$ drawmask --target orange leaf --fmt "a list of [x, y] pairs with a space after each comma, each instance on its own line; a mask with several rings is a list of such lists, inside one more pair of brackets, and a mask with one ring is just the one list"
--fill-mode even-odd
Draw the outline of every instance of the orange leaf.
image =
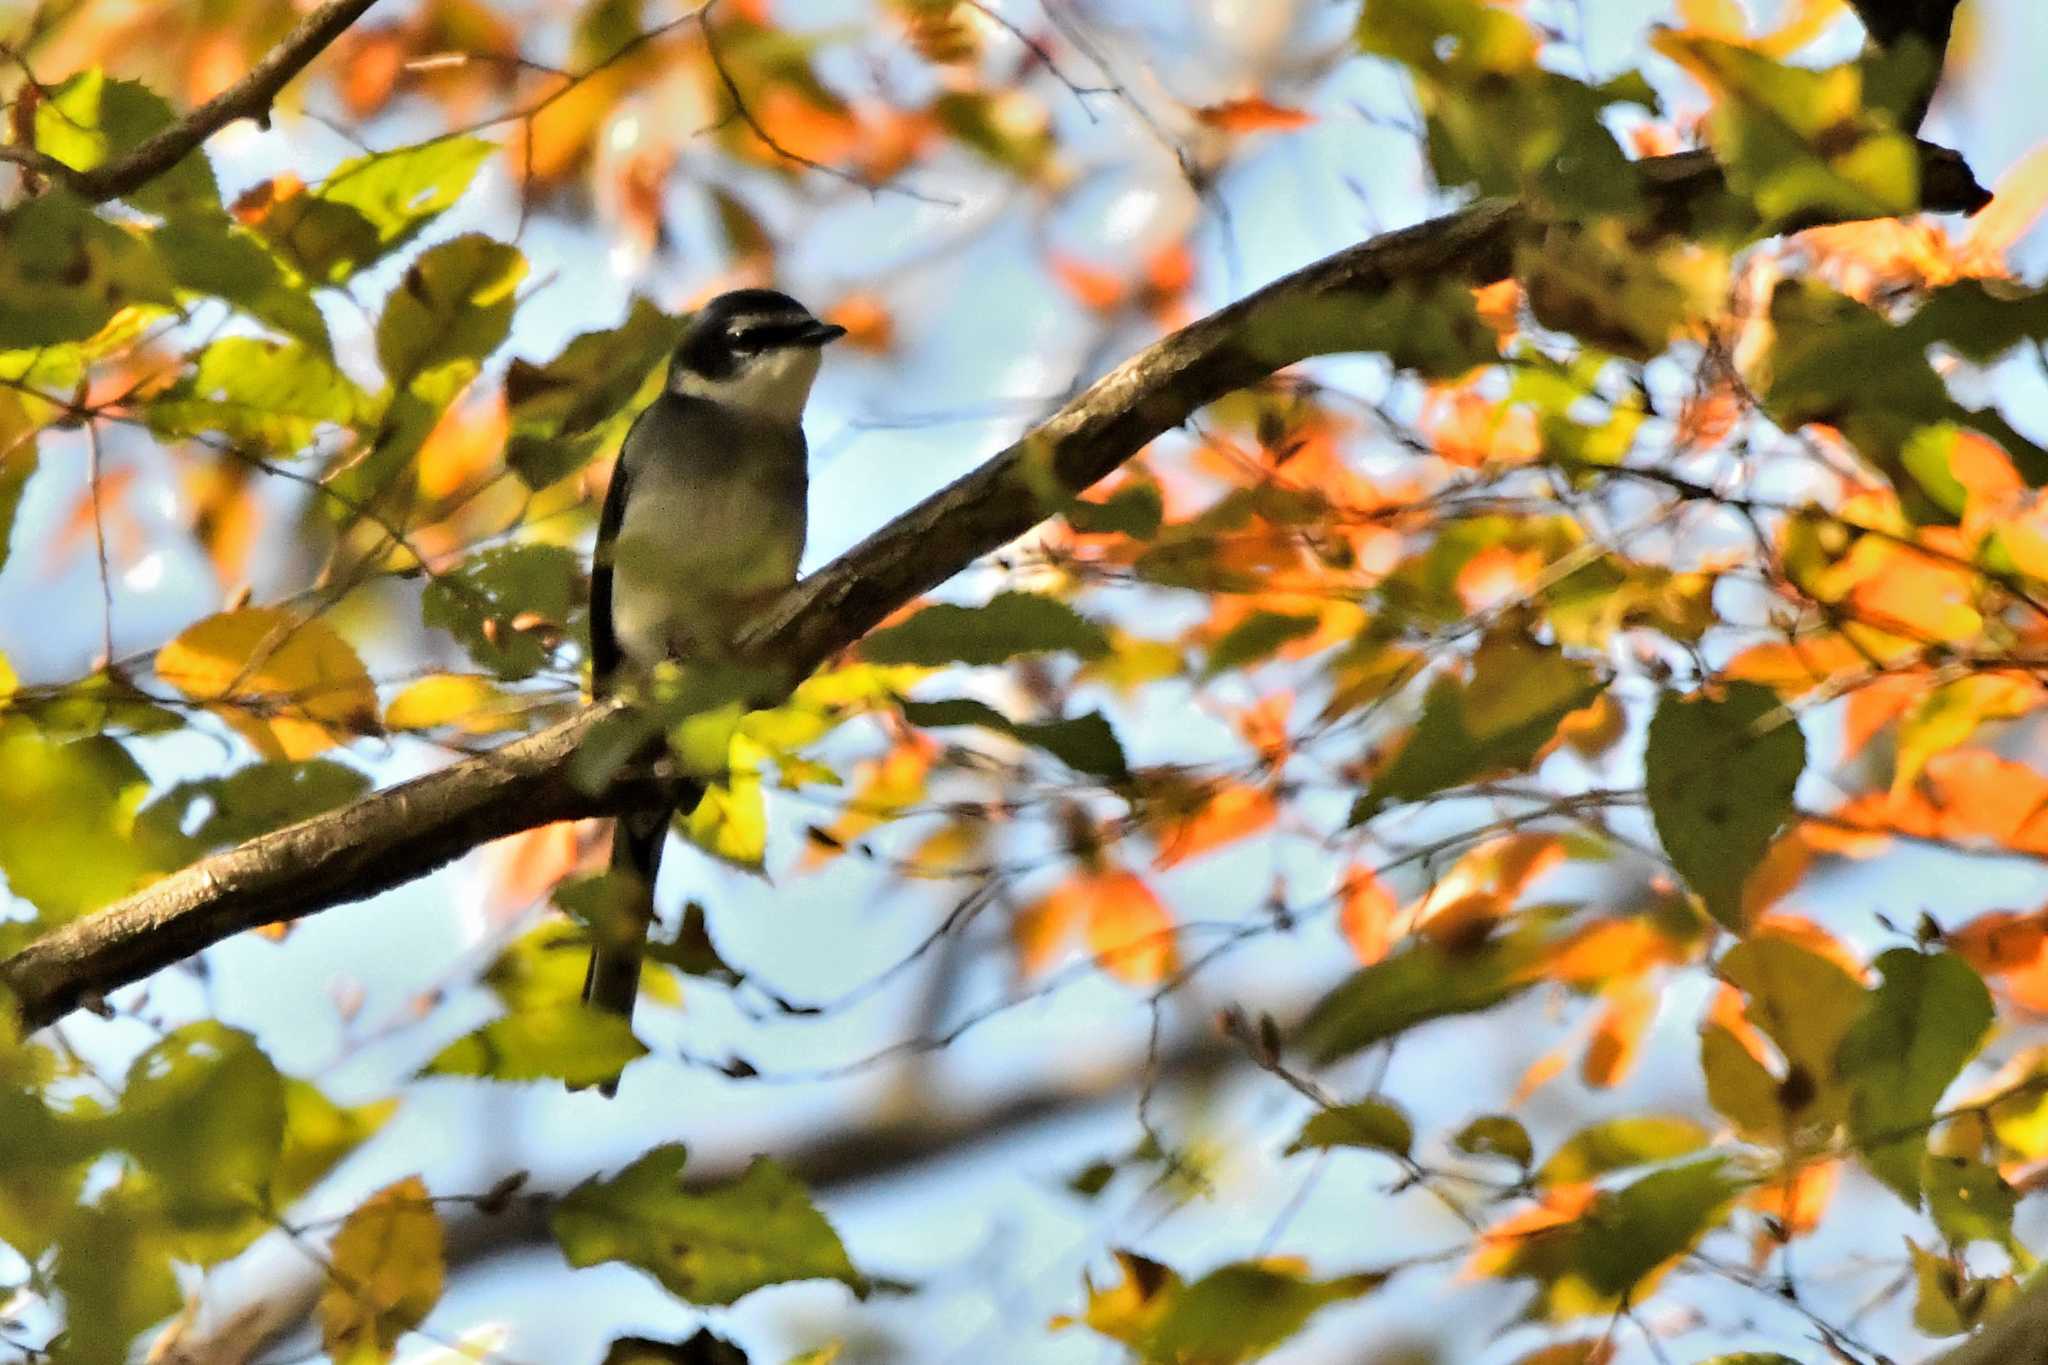
[[1085, 879], [1087, 916], [1085, 928], [1088, 942], [1102, 970], [1135, 986], [1155, 985], [1172, 973], [1177, 963], [1173, 916], [1143, 880], [1129, 871], [1111, 871]]
[[[1814, 1161], [1786, 1173], [1783, 1178], [1758, 1187], [1748, 1195], [1747, 1202], [1761, 1214], [1776, 1219], [1788, 1239], [1808, 1234], [1816, 1229], [1839, 1183], [1842, 1163], [1836, 1159]], [[1775, 1242], [1759, 1244], [1759, 1253]]]
[[886, 352], [894, 344], [895, 336], [893, 316], [879, 295], [866, 291], [858, 291], [844, 296], [824, 312], [824, 319], [847, 329], [847, 343], [858, 349], [871, 352]]
[[1599, 921], [1580, 929], [1550, 952], [1543, 975], [1569, 985], [1594, 987], [1618, 977], [1637, 975], [1659, 963], [1680, 960], [1676, 947], [1645, 914]]
[[831, 860], [858, 838], [890, 819], [923, 796], [930, 767], [940, 748], [935, 741], [919, 733], [906, 737], [879, 760], [867, 760], [856, 766], [853, 792], [841, 814], [827, 827], [827, 841], [808, 840], [799, 870], [810, 871]]
[[1487, 285], [1475, 287], [1472, 292], [1477, 316], [1484, 325], [1497, 336], [1499, 347], [1506, 348], [1519, 333], [1520, 314], [1524, 296], [1519, 281], [1509, 278]]
[[1085, 915], [1086, 903], [1078, 888], [1080, 879], [1076, 877], [1019, 912], [1011, 923], [1011, 941], [1017, 954], [1019, 973], [1027, 978], [1045, 970], [1060, 953]]
[[1644, 1038], [1657, 1013], [1658, 995], [1645, 980], [1638, 978], [1617, 988], [1595, 1027], [1582, 1061], [1582, 1076], [1588, 1086], [1608, 1089], [1626, 1078], [1640, 1056]]
[[1543, 1192], [1535, 1206], [1502, 1219], [1481, 1233], [1478, 1247], [1461, 1274], [1461, 1278], [1482, 1278], [1494, 1275], [1508, 1268], [1519, 1254], [1525, 1242], [1578, 1221], [1593, 1204], [1599, 1192], [1595, 1183], [1587, 1181], [1557, 1186]]
[[1300, 109], [1273, 104], [1261, 97], [1254, 96], [1201, 107], [1195, 110], [1196, 118], [1206, 125], [1234, 135], [1245, 135], [1253, 132], [1296, 129], [1314, 121], [1314, 115]]
[[1096, 313], [1111, 313], [1122, 306], [1129, 292], [1128, 285], [1120, 276], [1074, 257], [1054, 252], [1047, 263], [1055, 278], [1083, 306]]
[[1394, 894], [1372, 869], [1362, 864], [1352, 864], [1339, 890], [1338, 925], [1361, 965], [1370, 965], [1384, 958], [1390, 948], [1398, 902]]
[[1544, 1054], [1529, 1066], [1517, 1084], [1510, 1098], [1510, 1107], [1518, 1107], [1525, 1103], [1534, 1093], [1563, 1072], [1569, 1059], [1564, 1048], [1558, 1048]]
[[516, 913], [540, 901], [563, 879], [595, 860], [596, 839], [586, 844], [582, 836], [596, 826], [584, 822], [559, 821], [514, 835], [493, 847], [495, 870], [492, 900], [493, 910]]
[[1169, 868], [1269, 828], [1278, 816], [1272, 793], [1263, 788], [1240, 783], [1228, 783], [1209, 792], [1199, 809], [1156, 837], [1160, 849], [1154, 866]]
[[2048, 911], [2021, 912], [2000, 910], [1983, 913], [1945, 936], [1946, 943], [1982, 975], [1989, 976], [2028, 971], [2040, 966], [2048, 955]]

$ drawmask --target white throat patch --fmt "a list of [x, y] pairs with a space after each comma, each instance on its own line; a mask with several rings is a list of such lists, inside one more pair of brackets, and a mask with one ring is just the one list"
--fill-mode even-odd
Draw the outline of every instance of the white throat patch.
[[796, 422], [800, 417], [821, 362], [821, 353], [817, 347], [793, 346], [765, 352], [743, 359], [733, 376], [715, 381], [680, 368], [673, 372], [670, 391], [678, 395], [705, 399], [733, 409], [779, 421]]

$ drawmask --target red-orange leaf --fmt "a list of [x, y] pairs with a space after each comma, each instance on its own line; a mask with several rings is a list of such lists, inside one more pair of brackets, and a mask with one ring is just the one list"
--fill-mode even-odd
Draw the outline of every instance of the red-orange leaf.
[[1173, 918], [1163, 903], [1143, 880], [1129, 871], [1113, 871], [1083, 879], [1082, 892], [1086, 899], [1086, 938], [1101, 969], [1135, 986], [1153, 985], [1168, 977], [1178, 964]]
[[1370, 965], [1383, 959], [1391, 946], [1398, 901], [1391, 889], [1367, 866], [1355, 863], [1347, 872], [1339, 892], [1339, 927], [1361, 965]]
[[1254, 96], [1201, 107], [1196, 110], [1196, 117], [1205, 125], [1238, 135], [1262, 131], [1289, 130], [1301, 127], [1314, 121], [1314, 115], [1298, 108], [1277, 105], [1261, 97]]

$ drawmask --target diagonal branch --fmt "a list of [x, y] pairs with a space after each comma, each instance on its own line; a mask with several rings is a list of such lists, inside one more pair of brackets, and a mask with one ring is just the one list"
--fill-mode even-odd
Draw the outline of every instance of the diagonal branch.
[[165, 172], [219, 130], [243, 117], [267, 124], [272, 103], [281, 89], [374, 4], [377, 0], [331, 0], [305, 17], [238, 82], [121, 156], [82, 172], [26, 147], [0, 147], [0, 160], [14, 161], [58, 181], [83, 198], [96, 202], [122, 197]]
[[[1487, 200], [1418, 226], [1383, 235], [1324, 258], [1174, 332], [1141, 351], [981, 467], [931, 497], [784, 594], [748, 634], [749, 650], [794, 678], [805, 675], [901, 605], [1025, 532], [1206, 404], [1309, 356], [1385, 346], [1384, 323], [1367, 336], [1356, 330], [1369, 305], [1400, 287], [1496, 281], [1509, 275], [1515, 246], [1536, 224], [1514, 201]], [[399, 885], [489, 840], [558, 820], [608, 813], [647, 801], [647, 785], [591, 796], [566, 778], [567, 762], [607, 710], [595, 707], [547, 731], [208, 857], [91, 916], [64, 926], [0, 964], [0, 988], [12, 993], [31, 1028], [243, 930], [304, 916]], [[1694, 152], [1636, 163], [1652, 211], [1668, 225], [1682, 225], [1726, 193], [1722, 175], [1708, 153]], [[1989, 199], [1954, 152], [1923, 145], [1923, 203], [1932, 210], [1973, 212]]]

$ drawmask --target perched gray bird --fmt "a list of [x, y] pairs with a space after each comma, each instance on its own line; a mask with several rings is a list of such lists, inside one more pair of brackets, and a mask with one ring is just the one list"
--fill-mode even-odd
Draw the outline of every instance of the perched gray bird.
[[[766, 602], [794, 582], [806, 532], [807, 450], [800, 419], [825, 346], [846, 330], [818, 319], [796, 300], [773, 290], [749, 289], [718, 295], [693, 315], [672, 358], [665, 390], [636, 420], [624, 440], [602, 511], [592, 577], [590, 630], [594, 693], [603, 698], [667, 659], [719, 656], [737, 630]], [[615, 824], [612, 868], [633, 873], [647, 890], [635, 924], [599, 927], [584, 987], [585, 1002], [630, 1017], [636, 1002], [646, 929], [653, 916], [652, 892], [672, 811], [624, 815]]]

